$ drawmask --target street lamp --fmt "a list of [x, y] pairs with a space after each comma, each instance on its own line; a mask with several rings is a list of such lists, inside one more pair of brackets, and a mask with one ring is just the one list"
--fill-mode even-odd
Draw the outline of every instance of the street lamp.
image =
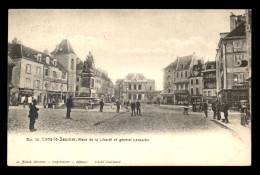
[[48, 84], [46, 82], [45, 86], [46, 90], [46, 97], [45, 101], [44, 108], [46, 108], [46, 104], [48, 104], [48, 93], [47, 92]]
[[126, 95], [127, 97], [126, 96], [127, 102], [129, 100], [128, 95], [128, 85], [126, 88]]
[[63, 85], [62, 83], [60, 87], [61, 91], [61, 104], [62, 102], [62, 93], [63, 89]]

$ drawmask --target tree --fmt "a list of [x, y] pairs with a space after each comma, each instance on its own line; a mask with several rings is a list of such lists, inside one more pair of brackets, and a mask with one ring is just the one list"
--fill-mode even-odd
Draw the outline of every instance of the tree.
[[146, 95], [150, 103], [151, 103], [153, 99], [155, 96], [156, 95], [152, 92], [147, 92], [147, 94]]

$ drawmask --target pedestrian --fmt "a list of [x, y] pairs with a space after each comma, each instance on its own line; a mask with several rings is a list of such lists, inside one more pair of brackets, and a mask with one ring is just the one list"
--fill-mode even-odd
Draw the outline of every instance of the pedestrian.
[[103, 112], [103, 108], [104, 104], [103, 99], [101, 99], [100, 104], [100, 112]]
[[214, 101], [212, 104], [213, 115], [213, 119], [217, 118], [216, 117], [216, 103]]
[[241, 116], [241, 125], [246, 126], [248, 123], [247, 108], [244, 104], [243, 105], [242, 104], [240, 108]]
[[216, 108], [217, 120], [220, 120], [221, 119], [220, 110], [220, 102], [218, 101], [216, 101]]
[[223, 111], [226, 124], [227, 123], [229, 123], [228, 119], [228, 115], [229, 105], [227, 103], [223, 103]]
[[119, 100], [117, 100], [116, 104], [117, 110], [116, 108], [116, 113], [119, 113], [120, 108], [120, 104]]
[[132, 115], [136, 116], [135, 109], [136, 105], [134, 101], [132, 101], [131, 104], [131, 109], [132, 113], [131, 116], [134, 116]]
[[184, 116], [185, 114], [188, 115], [189, 104], [187, 100], [185, 100], [184, 103]]
[[143, 116], [141, 114], [141, 109], [140, 111], [141, 105], [140, 103], [137, 99], [136, 105], [137, 111], [137, 115]]
[[194, 101], [192, 105], [192, 108], [193, 112], [196, 112], [196, 102]]
[[[221, 102], [220, 105], [220, 113], [221, 119], [224, 123], [225, 121], [224, 110], [225, 106], [224, 102]], [[222, 118], [222, 116], [223, 116], [223, 117]]]
[[37, 102], [35, 98], [30, 105], [29, 103], [29, 109], [30, 107], [29, 114], [28, 118], [30, 118], [29, 129], [32, 133], [33, 132], [37, 130], [37, 129], [34, 128], [34, 125], [37, 118], [38, 120], [38, 110], [40, 109], [36, 108], [36, 106]]
[[203, 105], [203, 110], [205, 114], [205, 118], [209, 117], [208, 116], [208, 105], [205, 101]]
[[127, 107], [127, 112], [129, 112], [129, 106], [130, 104], [128, 99], [126, 106], [127, 104], [126, 109]]
[[73, 109], [73, 101], [72, 96], [69, 96], [69, 99], [67, 99], [66, 106], [67, 108], [66, 119], [71, 119], [70, 115], [71, 109], [72, 107]]

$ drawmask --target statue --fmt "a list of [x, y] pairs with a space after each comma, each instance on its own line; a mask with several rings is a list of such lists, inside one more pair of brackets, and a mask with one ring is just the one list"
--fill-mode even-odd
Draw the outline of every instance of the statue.
[[83, 71], [83, 73], [91, 73], [91, 69], [93, 69], [94, 65], [94, 61], [93, 56], [90, 51], [88, 56], [87, 54], [87, 58], [85, 62], [84, 60]]

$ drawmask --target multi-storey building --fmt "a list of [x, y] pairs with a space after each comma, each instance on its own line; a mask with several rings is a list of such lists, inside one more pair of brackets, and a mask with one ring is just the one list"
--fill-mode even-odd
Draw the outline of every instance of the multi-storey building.
[[[92, 61], [92, 68], [90, 69], [93, 74], [95, 80], [94, 81], [93, 90], [91, 96], [97, 98], [104, 98], [106, 102], [110, 102], [112, 97], [114, 96], [114, 86], [111, 80], [108, 76], [109, 75], [100, 69], [96, 68], [94, 62], [94, 58], [90, 51], [89, 54], [87, 57], [87, 59], [91, 59]], [[81, 76], [83, 69], [84, 63], [81, 61], [79, 61], [77, 65], [77, 71], [76, 76], [77, 74], [76, 83], [76, 87], [75, 96], [79, 96], [79, 90], [81, 86]]]
[[246, 81], [245, 83], [245, 78], [248, 77], [248, 59], [246, 55], [247, 53], [247, 48], [245, 26], [245, 15], [239, 15], [237, 16], [233, 14], [230, 17], [230, 33], [220, 33], [221, 37], [219, 41], [218, 46], [216, 57], [216, 65], [217, 87], [218, 96], [222, 102], [223, 101], [227, 102], [231, 107], [235, 107], [240, 100], [248, 100], [248, 87]]
[[251, 37], [251, 30], [252, 24], [251, 13], [252, 13], [251, 9], [247, 9], [245, 14], [246, 20], [246, 35], [247, 51], [247, 56], [246, 54], [248, 61], [248, 76], [247, 80], [249, 81], [249, 102], [250, 112], [251, 110], [251, 69], [252, 66], [251, 62], [252, 64], [251, 55], [251, 43], [252, 45], [251, 39], [252, 35]]
[[181, 57], [177, 57], [177, 59], [172, 63], [166, 67], [164, 69], [164, 91], [162, 94], [164, 103], [173, 104], [182, 104], [186, 100], [190, 100], [190, 91], [189, 93], [190, 88], [189, 86], [190, 82], [189, 75], [190, 75], [192, 71], [193, 65], [197, 64], [198, 57], [197, 57], [195, 53], [194, 54], [186, 56]]
[[116, 80], [115, 91], [115, 97], [118, 99], [126, 101], [131, 100], [139, 100], [142, 102], [148, 102], [152, 100], [156, 94], [155, 93], [155, 80], [151, 79], [147, 79], [143, 74], [139, 73], [130, 73], [123, 79], [118, 79]]
[[194, 64], [191, 72], [189, 76], [190, 80], [189, 87], [190, 97], [190, 101], [191, 103], [196, 102], [202, 102], [203, 100], [202, 96], [203, 90], [203, 80], [202, 73], [203, 61], [201, 60], [197, 60], [196, 64], [195, 62]]
[[203, 81], [204, 85], [203, 92], [203, 101], [208, 102], [206, 103], [211, 103], [217, 99], [216, 75], [216, 62], [214, 61], [209, 61], [205, 63], [203, 71], [202, 70], [203, 76]]
[[69, 40], [67, 39], [63, 39], [60, 44], [56, 46], [55, 50], [52, 52], [51, 53], [52, 57], [58, 61], [68, 72], [68, 91], [69, 95], [75, 96], [76, 84], [76, 66], [77, 62], [79, 59], [78, 57], [71, 46]]
[[[61, 95], [62, 91], [66, 93], [67, 91], [67, 76], [65, 68], [49, 55], [43, 52], [38, 51], [30, 48], [23, 45], [15, 38], [12, 43], [8, 43], [8, 52], [10, 57], [16, 65], [13, 70], [12, 79], [12, 85], [14, 86], [11, 92], [11, 99], [10, 101], [12, 105], [17, 105], [22, 102], [22, 97], [26, 97], [31, 96], [38, 101], [39, 106], [54, 101], [58, 102], [62, 99]], [[62, 89], [59, 88], [62, 87]]]

